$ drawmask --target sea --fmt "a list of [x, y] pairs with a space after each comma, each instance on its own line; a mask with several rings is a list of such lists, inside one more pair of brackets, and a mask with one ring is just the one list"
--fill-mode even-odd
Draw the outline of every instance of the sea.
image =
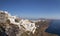
[[46, 32], [59, 35], [60, 36], [60, 20], [51, 20], [50, 25], [49, 23], [49, 27], [44, 31]]

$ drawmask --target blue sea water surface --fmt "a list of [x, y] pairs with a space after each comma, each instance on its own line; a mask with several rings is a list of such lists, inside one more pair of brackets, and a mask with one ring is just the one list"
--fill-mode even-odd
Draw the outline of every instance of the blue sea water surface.
[[52, 20], [49, 27], [47, 28], [45, 32], [52, 33], [52, 34], [56, 34], [60, 35], [60, 20]]

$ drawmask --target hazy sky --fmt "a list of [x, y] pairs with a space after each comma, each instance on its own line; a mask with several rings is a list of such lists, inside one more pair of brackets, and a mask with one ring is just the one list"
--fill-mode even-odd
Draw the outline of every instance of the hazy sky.
[[26, 17], [37, 18], [55, 18], [53, 19], [57, 18], [55, 19], [60, 19], [60, 0], [0, 0], [0, 10], [4, 10], [5, 12], [5, 10], [12, 14], [13, 15], [17, 15], [22, 17]]

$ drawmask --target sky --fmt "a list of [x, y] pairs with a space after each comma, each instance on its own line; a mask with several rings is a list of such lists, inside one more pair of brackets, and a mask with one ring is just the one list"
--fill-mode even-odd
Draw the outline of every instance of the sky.
[[35, 18], [49, 18], [56, 19], [60, 19], [60, 0], [0, 0], [0, 10], [7, 11], [11, 14], [14, 15], [22, 17]]

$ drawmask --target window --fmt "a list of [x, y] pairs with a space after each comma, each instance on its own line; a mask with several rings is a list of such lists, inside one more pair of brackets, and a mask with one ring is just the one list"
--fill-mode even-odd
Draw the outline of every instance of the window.
[[19, 19], [15, 19], [15, 22], [19, 22]]

